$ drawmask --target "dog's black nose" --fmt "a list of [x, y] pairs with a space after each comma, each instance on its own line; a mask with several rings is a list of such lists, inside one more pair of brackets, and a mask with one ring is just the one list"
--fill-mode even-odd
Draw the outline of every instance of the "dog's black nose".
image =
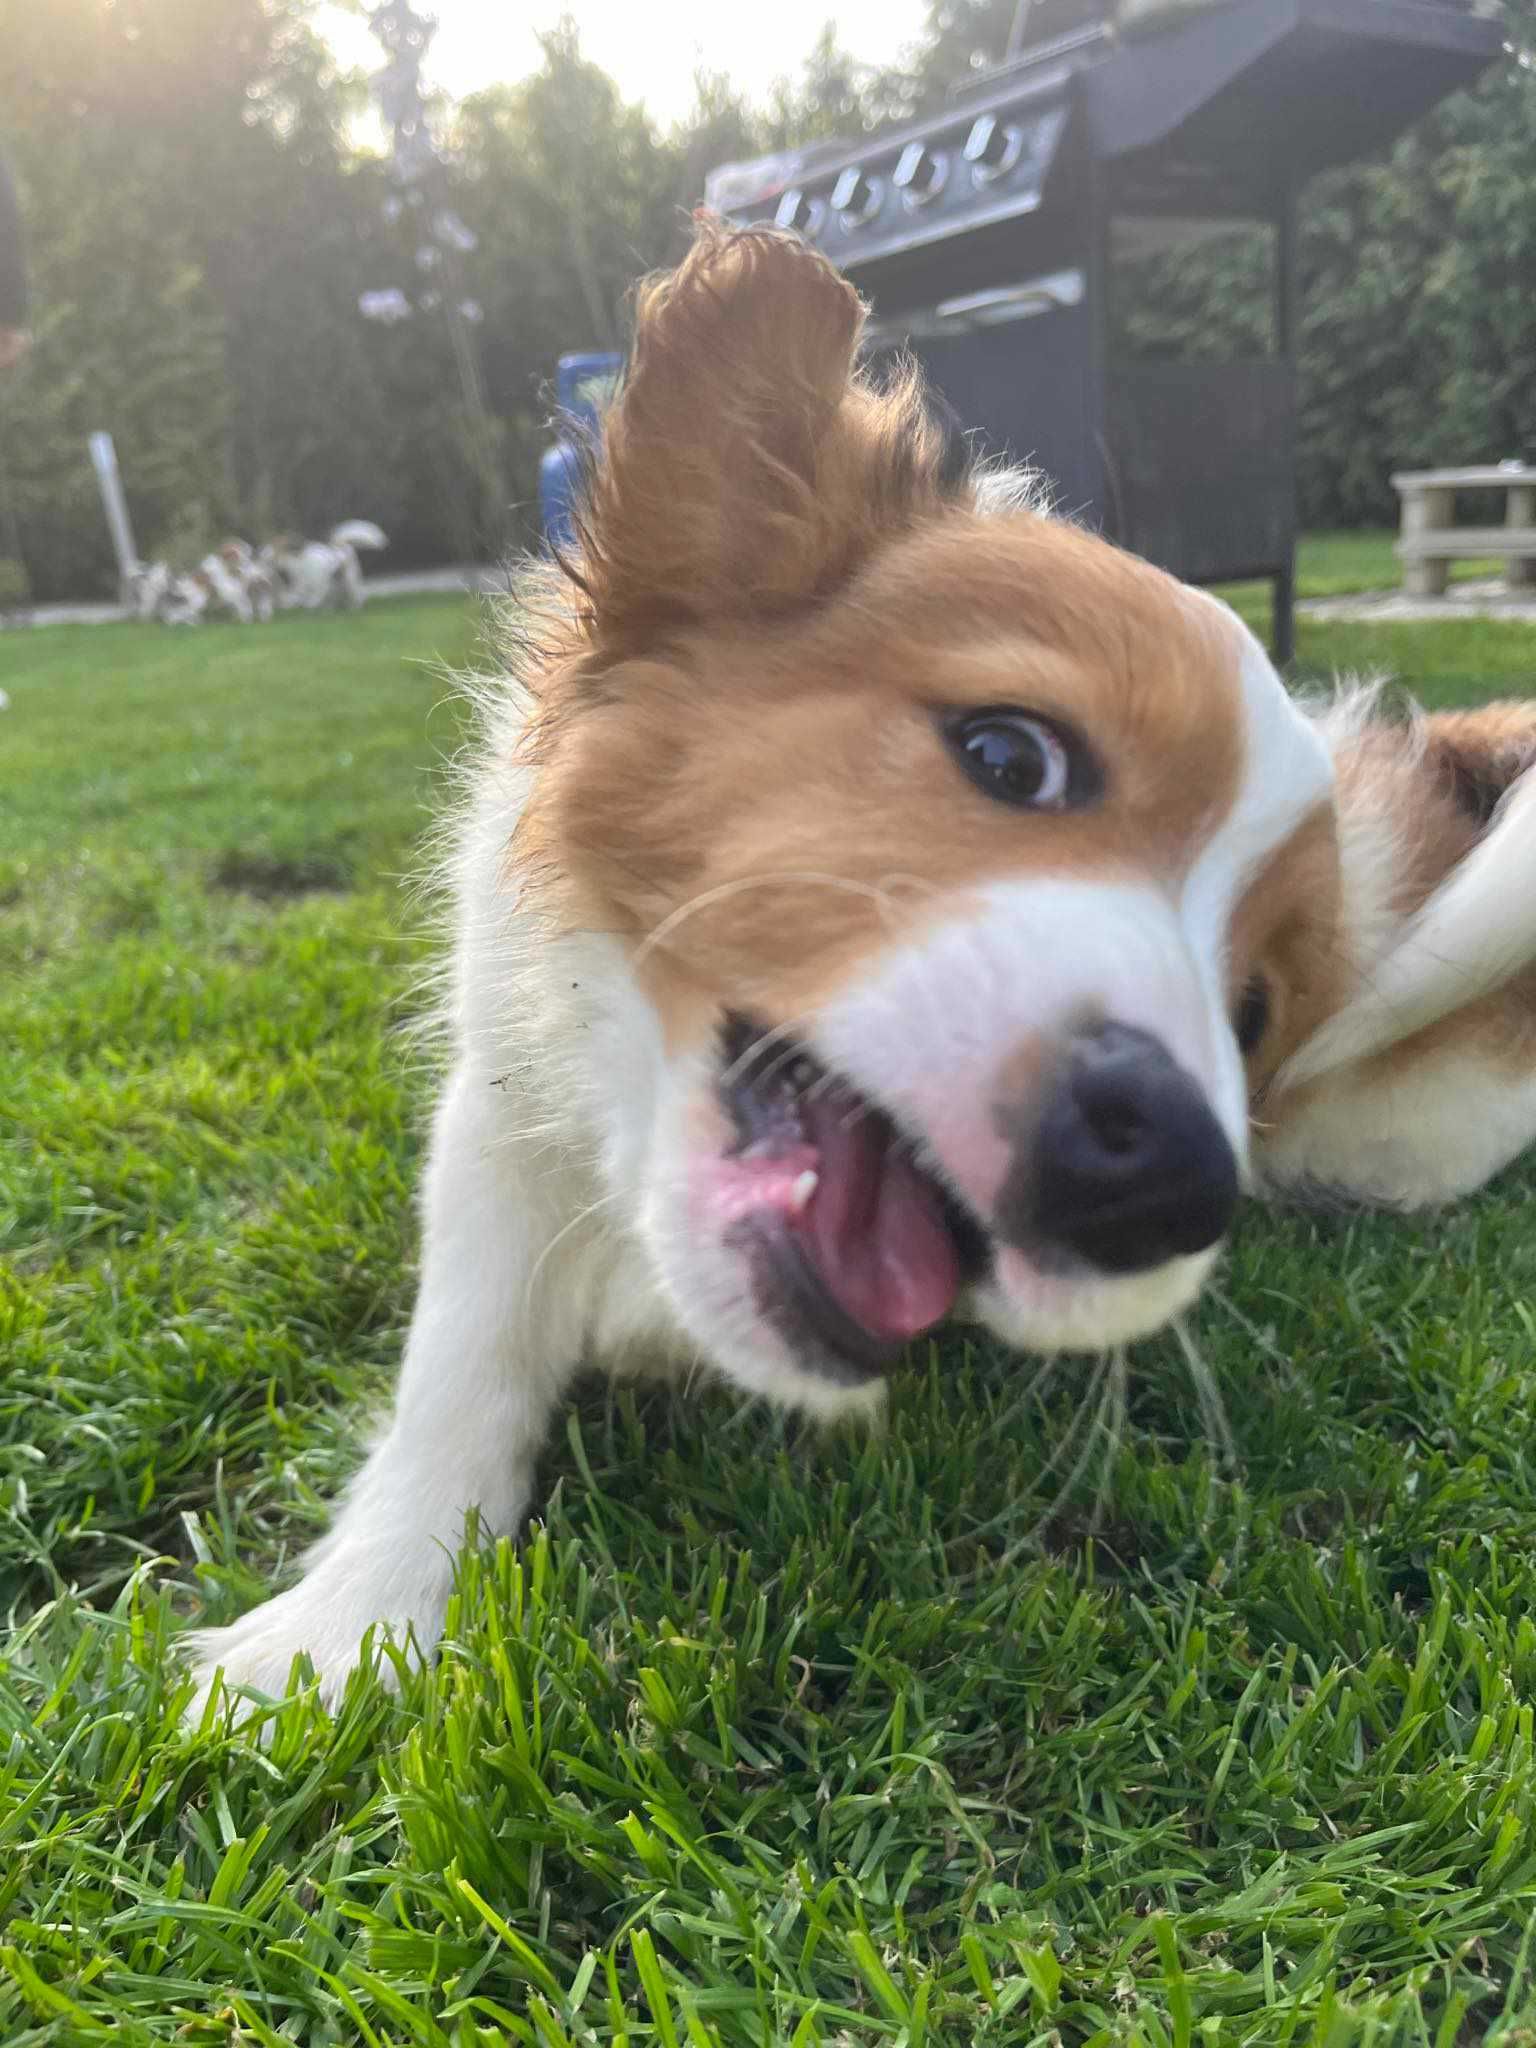
[[1234, 1151], [1196, 1082], [1150, 1034], [1112, 1023], [1077, 1038], [1046, 1099], [1021, 1176], [1028, 1188], [1029, 1239], [1068, 1250], [1106, 1273], [1127, 1274], [1158, 1266], [1174, 1256], [1202, 1251], [1218, 1241], [1231, 1222], [1240, 1188]]

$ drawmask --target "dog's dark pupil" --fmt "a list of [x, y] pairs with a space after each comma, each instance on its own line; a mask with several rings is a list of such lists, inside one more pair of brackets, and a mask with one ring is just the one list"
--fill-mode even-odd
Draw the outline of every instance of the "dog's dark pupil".
[[1246, 986], [1235, 1011], [1233, 1022], [1235, 1035], [1240, 1050], [1245, 1057], [1255, 1051], [1267, 1030], [1270, 1014], [1270, 999], [1268, 987], [1262, 977], [1253, 977]]
[[975, 727], [965, 736], [965, 750], [979, 771], [1007, 798], [1014, 801], [1026, 801], [1038, 793], [1044, 780], [1045, 760], [1039, 742], [1023, 730], [994, 724]]

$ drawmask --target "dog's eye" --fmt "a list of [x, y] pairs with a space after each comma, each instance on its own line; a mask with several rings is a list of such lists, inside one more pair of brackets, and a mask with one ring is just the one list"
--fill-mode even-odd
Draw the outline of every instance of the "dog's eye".
[[1268, 985], [1262, 976], [1254, 976], [1247, 984], [1234, 1010], [1232, 1022], [1239, 1050], [1245, 1058], [1251, 1055], [1262, 1041], [1270, 1023], [1271, 1001]]
[[958, 762], [975, 785], [991, 798], [1019, 809], [1057, 811], [1078, 807], [1098, 796], [1102, 782], [1095, 762], [1078, 736], [1043, 718], [1011, 707], [966, 712], [946, 722], [945, 737]]

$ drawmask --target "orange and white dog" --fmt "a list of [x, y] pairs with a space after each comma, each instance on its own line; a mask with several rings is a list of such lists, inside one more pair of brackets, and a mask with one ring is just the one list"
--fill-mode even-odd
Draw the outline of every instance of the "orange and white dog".
[[642, 293], [630, 376], [609, 420], [577, 556], [524, 591], [513, 674], [484, 688], [484, 737], [454, 853], [453, 1065], [438, 1107], [425, 1183], [423, 1270], [393, 1415], [296, 1586], [196, 1645], [204, 1677], [279, 1693], [302, 1650], [334, 1694], [376, 1622], [428, 1649], [440, 1627], [467, 1509], [507, 1531], [526, 1515], [540, 1440], [578, 1362], [704, 1361], [741, 1390], [827, 1416], [871, 1409], [906, 1344], [956, 1315], [1027, 1351], [1106, 1348], [1150, 1333], [1197, 1298], [1248, 1179], [1317, 1184], [1390, 1203], [1432, 1201], [1473, 1186], [1536, 1133], [1536, 892], [1496, 884], [1511, 849], [1531, 875], [1533, 803], [1517, 778], [1536, 742], [1526, 710], [1389, 725], [1364, 697], [1313, 714], [1290, 698], [1256, 639], [1220, 604], [1040, 510], [1025, 477], [967, 470], [911, 378], [877, 390], [857, 370], [860, 302], [824, 261], [787, 237], [704, 226], [683, 268]]
[[389, 546], [386, 534], [372, 521], [352, 519], [335, 526], [325, 540], [302, 541], [284, 535], [264, 545], [253, 558], [253, 568], [270, 582], [279, 609], [358, 609], [365, 601], [365, 585], [358, 551], [380, 551]]

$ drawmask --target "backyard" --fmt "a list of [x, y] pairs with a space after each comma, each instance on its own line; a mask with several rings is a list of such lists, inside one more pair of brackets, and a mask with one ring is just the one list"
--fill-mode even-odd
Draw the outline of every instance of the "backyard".
[[[432, 946], [409, 878], [464, 729], [445, 669], [475, 660], [480, 626], [467, 604], [439, 599], [176, 636], [150, 627], [61, 628], [0, 638], [0, 1289], [0, 1589], [13, 1632], [0, 1667], [0, 2040], [36, 2043], [711, 2044], [1317, 2044], [1536, 2043], [1533, 1691], [1536, 1687], [1536, 1245], [1526, 1168], [1446, 1217], [1416, 1222], [1251, 1214], [1189, 1335], [1139, 1347], [1127, 1387], [1083, 1360], [1050, 1371], [956, 1336], [922, 1351], [896, 1380], [884, 1435], [820, 1437], [712, 1392], [587, 1389], [548, 1448], [539, 1521], [522, 1545], [470, 1550], [440, 1664], [399, 1691], [359, 1680], [333, 1719], [301, 1697], [252, 1730], [185, 1726], [174, 1638], [189, 1616], [230, 1619], [315, 1535], [396, 1363], [411, 1297], [413, 1180], [432, 1061], [409, 1029]], [[1530, 691], [1536, 634], [1516, 622], [1322, 628], [1301, 622], [1300, 672], [1386, 671], [1436, 705]], [[1303, 596], [1391, 581], [1390, 538], [1352, 534], [1304, 551]]]

